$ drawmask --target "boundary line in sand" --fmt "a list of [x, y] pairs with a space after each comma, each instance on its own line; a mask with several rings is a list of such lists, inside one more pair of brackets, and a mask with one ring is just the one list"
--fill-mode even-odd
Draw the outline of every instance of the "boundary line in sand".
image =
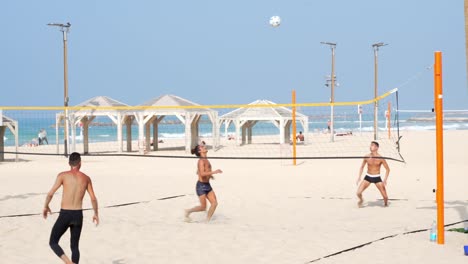
[[[102, 207], [100, 208], [112, 208], [121, 207], [139, 204], [142, 203], [148, 203], [152, 200], [147, 200], [149, 201], [141, 201], [126, 203], [118, 204], [114, 205], [110, 205]], [[32, 216], [43, 215], [40, 213], [31, 213], [29, 214], [24, 214], [8, 215], [0, 216], [0, 219], [3, 218], [24, 217], [27, 216]], [[156, 199], [156, 200], [160, 201], [165, 200], [177, 198], [187, 196], [186, 194], [181, 194], [183, 195], [178, 195], [165, 197]], [[85, 211], [92, 210], [92, 208], [86, 208], [82, 210]], [[57, 212], [51, 212], [54, 213], [59, 213], [59, 211], [55, 211]]]
[[[369, 245], [375, 242], [376, 242], [401, 235], [405, 235], [422, 232], [431, 230], [429, 229], [431, 228], [425, 228], [427, 229], [422, 229], [405, 232], [403, 233], [390, 235], [365, 243], [343, 250], [330, 254], [326, 256], [322, 257], [306, 262], [307, 263], [311, 263], [319, 261], [323, 259], [338, 255], [347, 252], [355, 250]], [[444, 225], [444, 227], [448, 227], [454, 225], [466, 222], [468, 222], [468, 219], [460, 221], [453, 223]]]

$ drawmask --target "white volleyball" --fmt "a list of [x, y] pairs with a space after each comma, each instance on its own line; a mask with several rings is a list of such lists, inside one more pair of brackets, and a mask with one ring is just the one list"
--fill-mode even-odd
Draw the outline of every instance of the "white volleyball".
[[272, 27], [276, 27], [280, 26], [281, 22], [281, 18], [278, 16], [272, 16], [269, 21], [269, 23]]

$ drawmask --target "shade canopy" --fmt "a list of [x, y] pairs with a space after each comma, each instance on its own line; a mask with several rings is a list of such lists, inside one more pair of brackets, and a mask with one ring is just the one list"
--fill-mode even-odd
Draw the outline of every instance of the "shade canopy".
[[[289, 141], [291, 134], [291, 126], [293, 119], [292, 110], [288, 108], [275, 106], [277, 104], [267, 100], [258, 100], [248, 104], [251, 107], [242, 107], [225, 114], [220, 117], [220, 127], [224, 122], [225, 128], [225, 135], [227, 138], [227, 130], [231, 122], [234, 123], [236, 132], [236, 144], [239, 145], [252, 143], [252, 128], [259, 122], [270, 122], [279, 129], [279, 143], [282, 144]], [[296, 112], [295, 119], [301, 123], [305, 136], [308, 132], [308, 118], [306, 115]], [[304, 144], [307, 140], [307, 136], [304, 141]]]
[[[0, 161], [4, 161], [4, 149], [5, 133], [7, 128], [8, 128], [15, 138], [15, 148], [17, 153], [18, 151], [18, 123], [17, 121], [2, 114], [2, 111], [0, 111]], [[16, 154], [16, 158], [14, 159], [18, 160], [18, 154]]]
[[139, 126], [139, 141], [140, 151], [147, 151], [151, 149], [150, 134], [150, 125], [153, 124], [153, 150], [158, 150], [158, 127], [160, 122], [167, 116], [174, 116], [185, 126], [185, 150], [190, 152], [190, 149], [198, 144], [200, 127], [199, 126], [200, 120], [203, 115], [207, 116], [211, 122], [212, 126], [212, 132], [213, 146], [217, 147], [219, 143], [219, 135], [217, 122], [218, 118], [218, 112], [211, 109], [200, 107], [200, 105], [178, 96], [168, 94], [170, 95], [163, 95], [141, 104], [142, 110], [134, 112], [133, 114]]
[[[75, 107], [83, 107], [83, 109], [75, 110], [70, 112], [69, 116], [71, 131], [70, 137], [71, 141], [72, 151], [75, 151], [77, 141], [82, 141], [83, 143], [84, 154], [89, 153], [89, 124], [98, 116], [107, 116], [117, 127], [117, 144], [116, 149], [119, 153], [123, 151], [122, 125], [126, 124], [131, 130], [131, 118], [128, 118], [125, 114], [127, 110], [112, 109], [112, 107], [128, 107], [129, 105], [106, 96], [97, 96], [76, 105]], [[59, 150], [58, 145], [58, 129], [59, 125], [65, 117], [65, 113], [58, 113], [56, 119], [57, 154]], [[127, 151], [131, 151], [131, 136], [127, 134]], [[80, 127], [80, 134], [76, 136], [76, 126]]]

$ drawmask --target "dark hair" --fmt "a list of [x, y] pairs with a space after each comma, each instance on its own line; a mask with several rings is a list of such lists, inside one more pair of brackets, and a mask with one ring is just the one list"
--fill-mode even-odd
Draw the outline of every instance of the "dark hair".
[[379, 149], [379, 143], [375, 141], [372, 141], [371, 144], [373, 144], [377, 146]]
[[78, 165], [81, 161], [81, 157], [79, 153], [75, 152], [73, 152], [69, 157], [69, 165], [74, 167]]
[[194, 154], [199, 157], [200, 155], [199, 145], [195, 146], [192, 150], [191, 148], [191, 154]]

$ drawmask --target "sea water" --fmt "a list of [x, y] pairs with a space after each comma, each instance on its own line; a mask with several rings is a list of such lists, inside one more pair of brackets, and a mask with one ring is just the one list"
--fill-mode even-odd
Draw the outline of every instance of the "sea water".
[[[18, 121], [19, 139], [19, 145], [27, 144], [33, 140], [37, 139], [39, 131], [44, 128], [47, 132], [48, 144], [56, 144], [56, 123], [55, 112], [50, 111], [37, 116], [27, 115], [20, 111], [4, 113], [4, 114]], [[434, 113], [406, 113], [399, 113], [398, 118], [392, 117], [390, 124], [392, 129], [419, 131], [426, 131], [435, 130]], [[369, 115], [360, 122], [356, 114], [351, 114], [336, 112], [336, 117], [334, 120], [334, 130], [338, 133], [353, 132], [353, 133], [373, 131], [374, 122]], [[89, 128], [89, 142], [104, 142], [117, 140], [117, 126], [107, 117], [99, 116], [94, 119]], [[184, 138], [185, 134], [185, 127], [175, 116], [167, 116], [158, 126], [158, 139]], [[468, 112], [458, 112], [460, 113], [445, 114], [444, 121], [444, 130], [468, 130]], [[253, 127], [254, 135], [278, 135], [279, 129], [271, 122], [259, 122]], [[309, 117], [308, 127], [309, 133], [326, 131], [329, 116], [323, 116], [318, 118], [314, 117]], [[208, 118], [202, 116], [199, 127], [199, 135], [202, 137], [211, 137], [212, 133], [212, 125]], [[4, 139], [5, 146], [13, 146], [15, 143], [15, 136], [6, 128]], [[131, 127], [132, 140], [138, 140], [138, 126], [135, 121]], [[379, 119], [378, 124], [380, 131], [386, 131], [387, 120], [384, 117]], [[83, 138], [79, 135], [83, 132], [78, 124], [75, 129], [76, 137], [78, 143]], [[58, 129], [59, 141], [63, 141], [64, 133], [63, 123]], [[231, 123], [227, 130], [227, 135], [235, 135], [235, 126]], [[226, 135], [224, 124], [220, 128], [220, 133], [221, 137]], [[297, 132], [304, 130], [298, 121], [297, 126]], [[126, 129], [124, 125], [123, 130], [123, 138], [126, 139]], [[69, 135], [72, 134], [70, 130]]]

